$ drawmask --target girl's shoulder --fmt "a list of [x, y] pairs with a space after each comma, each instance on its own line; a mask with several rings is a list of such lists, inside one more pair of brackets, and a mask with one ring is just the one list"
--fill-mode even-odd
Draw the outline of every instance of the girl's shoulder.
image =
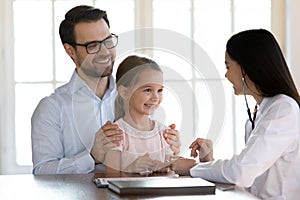
[[166, 129], [168, 129], [170, 128], [161, 122], [156, 120], [153, 120], [155, 125], [154, 124], [154, 129], [158, 130], [158, 131], [162, 132]]
[[124, 123], [124, 120], [121, 118], [117, 120], [113, 123], [115, 124], [119, 124], [117, 125]]
[[161, 127], [168, 128], [166, 125], [161, 122], [154, 119], [155, 120], [152, 120], [157, 127]]

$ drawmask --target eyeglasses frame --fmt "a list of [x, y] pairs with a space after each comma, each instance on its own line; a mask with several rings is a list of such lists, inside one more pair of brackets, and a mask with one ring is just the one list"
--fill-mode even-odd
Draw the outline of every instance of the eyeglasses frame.
[[[111, 49], [116, 47], [118, 43], [118, 35], [111, 33], [109, 36], [104, 39], [100, 41], [91, 41], [83, 44], [77, 43], [69, 43], [70, 45], [75, 46], [81, 46], [85, 47], [87, 54], [94, 54], [99, 53], [97, 52], [101, 51], [101, 45], [104, 43], [104, 44], [107, 49]], [[91, 53], [89, 53], [88, 48], [87, 50], [88, 45], [92, 44], [95, 43], [99, 43], [100, 45], [99, 50], [95, 52]], [[107, 48], [104, 42], [113, 37], [117, 38], [116, 39], [116, 43], [113, 47], [109, 48]]]

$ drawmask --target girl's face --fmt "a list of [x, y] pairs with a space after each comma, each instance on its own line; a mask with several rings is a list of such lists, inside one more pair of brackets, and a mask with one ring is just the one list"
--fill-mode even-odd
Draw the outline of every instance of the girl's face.
[[[243, 94], [243, 83], [242, 79], [243, 77], [241, 68], [239, 64], [229, 56], [229, 55], [226, 51], [225, 56], [225, 63], [227, 71], [226, 70], [225, 76], [233, 85], [234, 93], [237, 95]], [[246, 85], [245, 86], [246, 88]]]
[[139, 74], [137, 82], [134, 86], [133, 90], [131, 90], [129, 98], [129, 105], [128, 110], [130, 114], [135, 116], [150, 115], [154, 112], [161, 102], [163, 98], [162, 91], [163, 93], [163, 76], [162, 72], [155, 70], [151, 69], [143, 71]]

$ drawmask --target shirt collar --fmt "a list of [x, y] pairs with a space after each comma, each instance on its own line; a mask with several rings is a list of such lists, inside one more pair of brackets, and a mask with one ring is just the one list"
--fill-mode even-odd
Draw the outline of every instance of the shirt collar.
[[[86, 88], [88, 90], [94, 95], [95, 95], [94, 93], [89, 87], [83, 79], [77, 74], [76, 70], [75, 69], [70, 80], [71, 88], [71, 93], [73, 94], [82, 89], [82, 88]], [[109, 84], [108, 88], [105, 93], [105, 96], [110, 96], [110, 94], [114, 92], [116, 90], [116, 86], [115, 81], [112, 75], [111, 77], [110, 75], [109, 80]]]
[[74, 94], [79, 90], [85, 87], [89, 89], [88, 85], [86, 84], [84, 80], [80, 78], [75, 69], [73, 73], [73, 74], [69, 82], [70, 82], [71, 88], [70, 86], [71, 90], [71, 94]]
[[108, 88], [105, 93], [104, 98], [107, 96], [107, 97], [114, 93], [116, 91], [116, 87], [115, 80], [112, 75], [111, 77], [110, 75], [109, 80], [109, 84]]
[[262, 101], [259, 106], [259, 110], [261, 114], [265, 108], [266, 108], [269, 103], [273, 98], [271, 97], [264, 97]]

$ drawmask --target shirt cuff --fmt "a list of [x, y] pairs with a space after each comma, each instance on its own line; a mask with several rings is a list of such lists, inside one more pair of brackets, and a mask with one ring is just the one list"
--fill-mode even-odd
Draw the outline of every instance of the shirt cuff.
[[192, 177], [199, 177], [209, 181], [225, 183], [231, 183], [226, 180], [223, 173], [223, 164], [222, 160], [217, 160], [215, 161], [214, 161], [202, 163], [197, 164], [197, 165], [190, 169], [190, 173]]
[[76, 168], [78, 169], [77, 173], [88, 173], [93, 171], [95, 167], [95, 163], [93, 158], [91, 157], [90, 152], [88, 152], [87, 150], [80, 153], [81, 154], [76, 155], [75, 160], [75, 165], [77, 166]]

